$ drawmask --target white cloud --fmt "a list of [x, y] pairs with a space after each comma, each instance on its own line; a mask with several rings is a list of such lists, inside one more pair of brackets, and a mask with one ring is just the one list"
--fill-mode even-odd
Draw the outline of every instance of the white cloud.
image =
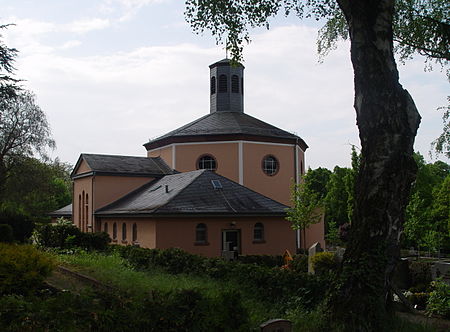
[[86, 19], [78, 20], [71, 23], [67, 25], [67, 29], [72, 32], [79, 33], [84, 33], [89, 32], [95, 30], [99, 30], [104, 29], [110, 26], [111, 22], [107, 19], [95, 18], [88, 18]]
[[[75, 162], [80, 152], [145, 155], [145, 150], [142, 146], [147, 140], [163, 134], [208, 113], [209, 109], [209, 70], [208, 65], [224, 57], [224, 51], [217, 47], [205, 48], [186, 43], [170, 46], [150, 46], [104, 56], [73, 57], [44, 53], [25, 52], [20, 59], [18, 76], [26, 78], [28, 87], [37, 94], [39, 104], [47, 112], [58, 147], [56, 154], [64, 161]], [[316, 30], [298, 26], [278, 28], [256, 35], [252, 44], [245, 51], [245, 111], [249, 114], [286, 130], [297, 133], [310, 145], [306, 155], [306, 164], [314, 168], [321, 166], [331, 168], [335, 165], [350, 165], [350, 144], [359, 144], [353, 105], [353, 74], [347, 46], [341, 47], [326, 58], [324, 64], [318, 65], [315, 47]], [[420, 108], [432, 108], [434, 103], [445, 102], [445, 89], [440, 90], [433, 82], [439, 73], [423, 74], [414, 64], [410, 67], [402, 68], [402, 75], [411, 80], [412, 84], [404, 84], [411, 92]], [[430, 112], [423, 112], [422, 126], [425, 137], [419, 130], [418, 145], [426, 153], [431, 137], [439, 134], [441, 120], [431, 117]], [[416, 78], [420, 75], [432, 75], [428, 85]], [[66, 47], [78, 45], [76, 40], [66, 41]]]
[[60, 46], [60, 49], [65, 49], [63, 50], [69, 49], [80, 46], [82, 44], [81, 41], [77, 40], [70, 40], [64, 43], [64, 44]]

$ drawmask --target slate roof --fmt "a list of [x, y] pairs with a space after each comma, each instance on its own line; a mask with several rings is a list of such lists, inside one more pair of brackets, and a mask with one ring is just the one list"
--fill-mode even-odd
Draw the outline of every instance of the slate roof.
[[286, 139], [299, 142], [304, 150], [308, 147], [304, 141], [298, 136], [276, 127], [247, 114], [239, 112], [226, 112], [222, 111], [208, 114], [194, 121], [155, 139], [150, 141], [144, 145], [148, 150], [159, 146], [165, 141], [172, 139], [196, 136], [221, 135], [246, 135], [282, 139]]
[[[185, 216], [202, 214], [213, 215], [257, 215], [284, 216], [287, 206], [280, 203], [249, 189], [211, 171], [205, 170], [194, 171], [165, 176], [160, 179], [152, 181], [118, 200], [96, 211], [96, 216], [139, 215], [181, 215]], [[223, 189], [213, 189], [212, 180], [219, 180]], [[169, 191], [166, 192], [166, 185]]]
[[71, 216], [72, 214], [72, 203], [57, 210], [53, 211], [48, 214], [51, 216], [57, 217], [64, 216]]
[[129, 156], [113, 155], [91, 154], [81, 154], [76, 165], [75, 165], [73, 174], [71, 175], [77, 177], [74, 174], [82, 160], [86, 162], [93, 172], [100, 174], [132, 175], [139, 176], [137, 175], [148, 176], [162, 176], [173, 173], [173, 170], [166, 164], [162, 158], [158, 157], [143, 157]]

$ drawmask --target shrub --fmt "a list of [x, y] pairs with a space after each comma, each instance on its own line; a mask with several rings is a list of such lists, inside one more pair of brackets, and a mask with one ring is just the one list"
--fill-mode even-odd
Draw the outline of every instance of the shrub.
[[254, 264], [262, 266], [271, 267], [279, 267], [283, 265], [284, 264], [283, 259], [281, 255], [242, 255], [238, 257], [238, 261], [245, 264]]
[[7, 224], [11, 226], [13, 231], [13, 236], [16, 241], [24, 242], [28, 240], [32, 233], [34, 228], [34, 224], [29, 217], [19, 212], [7, 209], [2, 209], [0, 212], [0, 224]]
[[293, 297], [301, 298], [304, 303], [314, 305], [323, 297], [325, 292], [324, 281], [314, 276], [289, 270], [283, 270], [279, 268], [270, 268], [253, 264], [245, 264], [238, 262], [230, 262], [217, 258], [207, 258], [187, 253], [180, 249], [166, 249], [168, 250], [138, 248], [131, 246], [114, 246], [114, 249], [134, 267], [138, 269], [147, 269], [160, 268], [172, 274], [187, 273], [202, 276], [207, 276], [217, 280], [232, 281], [240, 285], [246, 292], [263, 301], [268, 301], [272, 303], [282, 303]]
[[0, 242], [7, 243], [12, 243], [14, 240], [12, 227], [8, 224], [0, 224]]
[[410, 277], [412, 289], [413, 292], [421, 292], [425, 291], [432, 280], [430, 264], [426, 262], [416, 261], [412, 261], [409, 265]]
[[53, 248], [67, 248], [69, 244], [65, 241], [69, 237], [75, 237], [80, 236], [81, 232], [75, 225], [70, 222], [60, 221], [55, 224], [45, 224], [39, 225], [33, 233], [33, 236], [32, 236], [34, 243], [40, 247]]
[[104, 232], [86, 233], [81, 232], [78, 234], [72, 235], [66, 238], [65, 243], [65, 247], [69, 248], [76, 247], [80, 247], [89, 250], [93, 250], [104, 251], [107, 249], [108, 245], [111, 241], [111, 240], [108, 234]]
[[323, 275], [332, 272], [336, 270], [338, 265], [336, 261], [333, 253], [329, 252], [319, 252], [312, 257], [311, 260], [315, 273], [319, 275]]
[[450, 285], [449, 285], [439, 280], [432, 282], [432, 291], [429, 296], [426, 309], [428, 313], [433, 314], [437, 314], [445, 317], [446, 318], [450, 318]]
[[0, 294], [27, 294], [33, 292], [40, 286], [42, 282], [51, 272], [54, 266], [53, 260], [48, 256], [29, 245], [22, 245], [6, 244], [0, 243]]
[[308, 271], [308, 256], [306, 255], [295, 255], [293, 258], [293, 260], [289, 265], [292, 270], [296, 272], [305, 273], [309, 272]]
[[62, 219], [55, 224], [45, 224], [38, 226], [33, 235], [33, 240], [38, 246], [48, 248], [71, 248], [78, 247], [90, 250], [98, 250], [103, 251], [107, 249], [108, 245], [111, 241], [108, 234], [103, 232], [89, 233], [85, 233], [81, 231], [70, 221]]

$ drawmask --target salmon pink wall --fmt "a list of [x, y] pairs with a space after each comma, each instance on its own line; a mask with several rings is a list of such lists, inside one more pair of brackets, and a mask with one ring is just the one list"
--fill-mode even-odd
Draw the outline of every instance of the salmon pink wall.
[[217, 162], [217, 173], [230, 179], [237, 182], [239, 181], [238, 166], [238, 143], [216, 143], [212, 144], [196, 144], [176, 145], [175, 149], [176, 153], [175, 169], [181, 172], [191, 171], [197, 169], [197, 160], [203, 155], [208, 154], [213, 156]]
[[[292, 181], [295, 177], [294, 150], [294, 146], [266, 144], [244, 143], [243, 150], [244, 178], [244, 185], [262, 194], [286, 205], [290, 205], [290, 186]], [[279, 162], [279, 170], [274, 176], [268, 176], [263, 172], [262, 165], [263, 158], [268, 155], [273, 155]]]
[[147, 152], [147, 156], [150, 157], [161, 157], [171, 168], [175, 168], [174, 164], [173, 163], [173, 146], [166, 146], [168, 147], [164, 147], [153, 150]]
[[91, 169], [87, 164], [85, 160], [82, 160], [79, 165], [77, 170], [75, 174], [80, 174], [84, 173], [92, 171], [91, 170]]
[[94, 182], [94, 208], [97, 209], [110, 203], [146, 183], [147, 183], [154, 179], [150, 177], [136, 177], [114, 176], [100, 176], [96, 175], [93, 180]]
[[[72, 217], [73, 223], [79, 227], [83, 231], [88, 231], [88, 225], [91, 225], [92, 221], [92, 196], [92, 176], [80, 178], [74, 180], [73, 189], [73, 200]], [[88, 211], [86, 215], [86, 206]], [[83, 197], [85, 198], [83, 202]]]
[[[111, 239], [113, 244], [130, 245], [139, 245], [146, 248], [155, 248], [156, 244], [155, 221], [151, 219], [147, 218], [107, 218], [99, 218], [101, 225], [101, 230], [105, 232], [105, 224], [107, 224], [107, 232]], [[137, 240], [133, 242], [133, 224], [136, 224], [137, 228]], [[113, 237], [114, 222], [117, 226], [117, 234], [116, 238]], [[123, 241], [123, 226], [124, 222], [126, 226], [126, 237]]]
[[[237, 218], [212, 218], [208, 219], [202, 218], [161, 218], [157, 219], [156, 230], [156, 247], [163, 249], [173, 247], [178, 247], [192, 253], [212, 257], [216, 257], [221, 256], [222, 248], [222, 230], [240, 230], [241, 234], [241, 254], [246, 255], [260, 254], [281, 255], [287, 249], [295, 254], [295, 233], [290, 226], [290, 224], [282, 218], [266, 217], [239, 217]], [[208, 245], [195, 245], [196, 226], [200, 223], [207, 224], [207, 239]], [[253, 243], [253, 234], [254, 226], [258, 221], [264, 224], [265, 242], [259, 243]], [[230, 225], [233, 221], [235, 225]]]

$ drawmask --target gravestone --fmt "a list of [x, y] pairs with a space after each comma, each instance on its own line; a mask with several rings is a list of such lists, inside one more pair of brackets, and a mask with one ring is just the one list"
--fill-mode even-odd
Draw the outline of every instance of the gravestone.
[[345, 248], [339, 247], [336, 249], [335, 256], [335, 257], [338, 263], [340, 263], [344, 260], [343, 259], [345, 252]]
[[311, 274], [315, 274], [312, 262], [312, 257], [316, 254], [323, 251], [319, 242], [315, 242], [309, 249], [308, 252], [308, 273]]
[[263, 332], [291, 332], [292, 330], [292, 322], [288, 320], [280, 319], [274, 319], [272, 320], [266, 321], [266, 322], [260, 325], [260, 331]]

